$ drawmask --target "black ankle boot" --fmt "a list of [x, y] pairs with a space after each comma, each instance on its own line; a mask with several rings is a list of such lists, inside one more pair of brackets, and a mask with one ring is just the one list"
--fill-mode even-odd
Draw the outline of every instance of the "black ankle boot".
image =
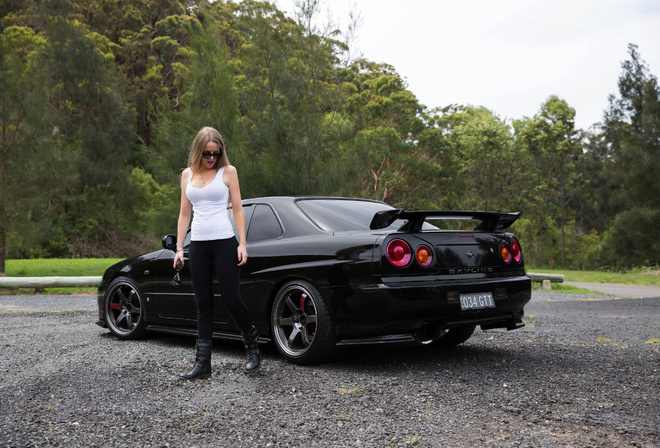
[[247, 355], [247, 359], [245, 367], [245, 372], [249, 373], [255, 371], [260, 367], [261, 361], [261, 355], [260, 351], [258, 347], [257, 338], [257, 331], [255, 327], [252, 327], [252, 329], [242, 333], [244, 343], [246, 350]]
[[211, 377], [211, 362], [212, 340], [204, 340], [198, 339], [196, 346], [196, 359], [193, 367], [189, 372], [180, 375], [180, 378], [189, 380], [198, 379], [205, 379]]

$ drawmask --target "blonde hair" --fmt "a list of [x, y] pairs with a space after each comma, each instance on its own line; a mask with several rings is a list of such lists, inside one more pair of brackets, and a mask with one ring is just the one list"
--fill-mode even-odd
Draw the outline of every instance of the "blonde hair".
[[221, 134], [215, 129], [211, 127], [203, 127], [197, 134], [192, 143], [189, 153], [188, 165], [191, 170], [193, 175], [199, 174], [203, 166], [203, 162], [202, 153], [207, 143], [212, 142], [217, 144], [221, 152], [221, 156], [215, 160], [214, 169], [217, 169], [223, 166], [229, 165], [229, 161], [226, 153], [224, 141]]

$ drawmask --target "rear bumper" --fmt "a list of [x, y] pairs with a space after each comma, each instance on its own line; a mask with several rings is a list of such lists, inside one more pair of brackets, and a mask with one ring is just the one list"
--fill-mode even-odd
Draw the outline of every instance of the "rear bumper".
[[[523, 327], [524, 306], [531, 300], [531, 280], [526, 276], [503, 278], [453, 278], [449, 280], [441, 278], [427, 279], [419, 281], [400, 280], [360, 286], [347, 294], [342, 294], [338, 291], [333, 291], [331, 301], [337, 324], [337, 335], [339, 339], [367, 337], [390, 334], [415, 332], [424, 325], [432, 323], [444, 329], [458, 328], [475, 325], [480, 325], [483, 329], [500, 328], [514, 329]], [[461, 311], [459, 295], [463, 293], [482, 293], [491, 291], [495, 298], [495, 307], [481, 310]]]

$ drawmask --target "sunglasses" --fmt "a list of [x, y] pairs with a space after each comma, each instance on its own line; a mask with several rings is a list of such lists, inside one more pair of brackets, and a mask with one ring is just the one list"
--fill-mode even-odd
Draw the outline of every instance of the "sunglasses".
[[211, 152], [203, 151], [202, 153], [202, 157], [205, 159], [212, 159], [210, 158], [218, 159], [221, 157], [222, 153], [221, 151]]

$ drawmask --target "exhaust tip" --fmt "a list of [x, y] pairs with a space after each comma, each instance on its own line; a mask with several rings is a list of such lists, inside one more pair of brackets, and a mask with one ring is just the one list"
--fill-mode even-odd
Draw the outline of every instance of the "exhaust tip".
[[434, 341], [438, 339], [447, 332], [445, 330], [441, 329], [439, 325], [435, 323], [424, 323], [413, 335], [414, 339], [421, 344], [429, 344]]

